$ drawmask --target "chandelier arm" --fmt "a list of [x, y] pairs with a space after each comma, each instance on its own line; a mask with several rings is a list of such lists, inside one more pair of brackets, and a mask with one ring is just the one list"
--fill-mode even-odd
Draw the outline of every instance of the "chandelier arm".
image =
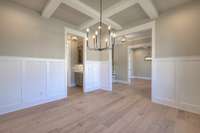
[[98, 30], [96, 31], [94, 37], [93, 35], [93, 39], [92, 43], [93, 42], [92, 46], [90, 45], [89, 44], [89, 40], [90, 40], [89, 38], [90, 34], [89, 36], [89, 31], [90, 31], [88, 27], [87, 32], [87, 39], [86, 41], [88, 49], [91, 50], [98, 51], [109, 50], [113, 48], [115, 44], [115, 36], [116, 36], [112, 31], [111, 33], [111, 28], [112, 27], [108, 26], [108, 33], [107, 31], [108, 35], [107, 33], [106, 38], [105, 42], [106, 41], [105, 45], [106, 46], [102, 45], [103, 40], [101, 39], [103, 39], [102, 36], [102, 30], [103, 26], [102, 28], [103, 22], [103, 0], [100, 0], [100, 14], [99, 19], [100, 17], [99, 26], [99, 33], [98, 35]]

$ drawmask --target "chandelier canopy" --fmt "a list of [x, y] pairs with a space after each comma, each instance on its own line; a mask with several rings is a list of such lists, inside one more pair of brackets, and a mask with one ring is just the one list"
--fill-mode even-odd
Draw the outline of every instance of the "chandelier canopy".
[[[89, 28], [87, 28], [87, 35], [86, 40], [87, 48], [90, 50], [101, 51], [105, 50], [112, 49], [112, 48], [115, 44], [115, 42], [116, 34], [112, 31], [111, 26], [108, 26], [107, 29], [104, 30], [107, 31], [106, 36], [104, 39], [106, 40], [104, 42], [102, 32], [103, 28], [102, 25], [103, 27], [102, 19], [103, 5], [102, 7], [103, 3], [102, 0], [100, 0], [100, 13], [99, 24], [98, 28], [93, 35], [91, 33]], [[92, 42], [90, 45], [89, 42]]]

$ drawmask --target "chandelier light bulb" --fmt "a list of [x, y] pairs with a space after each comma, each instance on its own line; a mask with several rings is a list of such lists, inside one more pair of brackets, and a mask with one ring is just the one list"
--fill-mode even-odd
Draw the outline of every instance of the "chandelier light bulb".
[[[103, 26], [103, 0], [99, 0], [100, 11], [99, 16], [99, 21], [97, 27], [96, 25], [96, 30], [91, 30], [94, 28], [89, 29], [89, 26], [86, 30], [87, 32], [86, 36], [87, 35], [86, 41], [87, 45], [87, 47], [89, 50], [100, 51], [106, 50], [108, 49], [112, 49], [115, 44], [115, 36], [116, 36], [111, 26], [112, 25]], [[105, 37], [104, 35], [105, 32]]]
[[88, 32], [90, 32], [90, 29], [88, 28], [85, 30]]
[[116, 36], [116, 34], [114, 32], [113, 35], [114, 39]]
[[86, 41], [88, 41], [88, 38], [86, 38]]
[[111, 26], [108, 26], [108, 30], [111, 30]]

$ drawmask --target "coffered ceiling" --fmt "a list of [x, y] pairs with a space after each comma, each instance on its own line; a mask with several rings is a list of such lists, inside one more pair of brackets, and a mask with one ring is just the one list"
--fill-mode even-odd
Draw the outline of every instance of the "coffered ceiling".
[[92, 20], [92, 18], [79, 11], [78, 11], [71, 7], [67, 5], [62, 3], [57, 9], [52, 16], [53, 17], [60, 19], [68, 23], [78, 26], [82, 25], [81, 24], [90, 20]]
[[[103, 0], [103, 23], [107, 25], [111, 25], [114, 29], [119, 30], [126, 29], [126, 28], [138, 25], [142, 23], [150, 21], [156, 18], [161, 14], [172, 8], [176, 7], [187, 2], [193, 1], [191, 0]], [[99, 0], [10, 0], [23, 6], [31, 9], [41, 14], [42, 17], [49, 18], [51, 17], [59, 19], [77, 27], [81, 30], [85, 30], [85, 28], [90, 27], [98, 23], [99, 17]]]
[[110, 19], [116, 22], [122, 26], [122, 27], [126, 27], [134, 24], [135, 23], [140, 22], [146, 20], [150, 20], [150, 18], [148, 16], [143, 10], [139, 4], [134, 4], [133, 6], [129, 7], [124, 10], [123, 10], [120, 12], [110, 17]]
[[[98, 11], [100, 11], [100, 6], [99, 8], [100, 0], [79, 0], [82, 2], [88, 5]], [[103, 3], [103, 8], [104, 10], [108, 8], [118, 2], [122, 0], [104, 0], [102, 1]]]

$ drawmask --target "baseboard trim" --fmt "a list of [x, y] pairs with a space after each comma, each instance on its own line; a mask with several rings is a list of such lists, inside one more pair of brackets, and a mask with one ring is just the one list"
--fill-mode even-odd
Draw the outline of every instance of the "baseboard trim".
[[146, 77], [136, 76], [132, 76], [129, 78], [136, 79], [140, 79], [147, 80], [151, 80], [151, 77]]
[[200, 114], [200, 107], [198, 106], [193, 105], [184, 103], [176, 103], [175, 101], [167, 99], [157, 98], [152, 98], [152, 102], [158, 104], [164, 105], [170, 107], [182, 110], [193, 113], [198, 114]]
[[128, 84], [130, 84], [130, 82], [128, 81], [119, 80], [115, 80], [115, 83]]
[[69, 84], [68, 88], [69, 87], [76, 87], [76, 86], [75, 82], [74, 84]]
[[67, 98], [67, 95], [57, 95], [59, 96], [50, 97], [52, 98], [47, 98], [43, 100], [38, 101], [30, 103], [24, 103], [18, 104], [14, 106], [9, 106], [5, 108], [3, 108], [1, 109], [0, 107], [1, 112], [0, 110], [0, 115], [2, 115], [17, 111], [24, 110], [22, 109], [27, 109], [32, 107], [44, 104], [57, 101], [57, 100], [61, 100]]

